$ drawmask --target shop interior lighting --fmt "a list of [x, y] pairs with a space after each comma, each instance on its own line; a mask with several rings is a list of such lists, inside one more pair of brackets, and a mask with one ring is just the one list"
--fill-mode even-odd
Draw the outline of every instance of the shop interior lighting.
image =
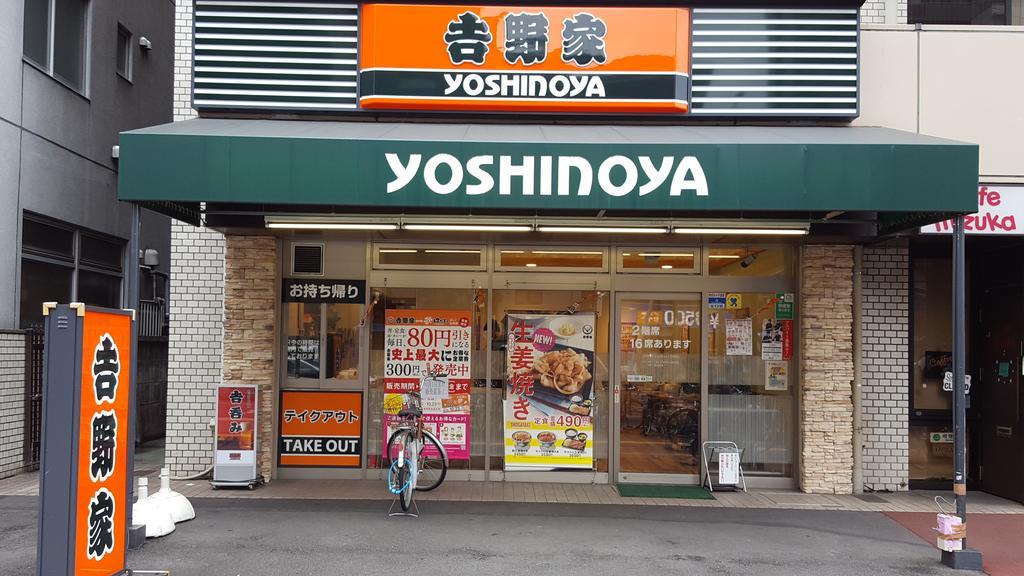
[[527, 267], [537, 267], [537, 264], [535, 263], [528, 263], [524, 265]]
[[669, 228], [659, 227], [633, 227], [589, 226], [549, 226], [539, 225], [537, 231], [552, 233], [579, 233], [602, 234], [664, 234], [669, 232]]
[[419, 251], [416, 249], [385, 249], [383, 248], [379, 250], [380, 253], [403, 254], [413, 253], [417, 253]]
[[661, 266], [662, 269], [671, 269], [674, 267], [671, 265], [666, 264]]
[[526, 252], [527, 251], [521, 250], [503, 250], [502, 249], [501, 254], [525, 254]]
[[708, 257], [710, 259], [739, 259], [741, 256], [734, 254], [709, 254]]
[[808, 229], [804, 227], [797, 228], [789, 227], [742, 228], [722, 227], [710, 228], [712, 227], [677, 227], [672, 230], [677, 234], [684, 234], [697, 235], [701, 234], [710, 235], [764, 235], [787, 236], [800, 236], [808, 234]]
[[423, 250], [428, 254], [478, 254], [481, 252], [478, 250], [442, 250]]
[[275, 229], [294, 229], [317, 230], [348, 230], [352, 231], [361, 230], [375, 230], [380, 231], [397, 230], [399, 225], [388, 223], [368, 223], [346, 222], [292, 222], [280, 221], [278, 222], [267, 222], [265, 227]]
[[532, 227], [527, 225], [501, 225], [473, 224], [469, 225], [457, 224], [404, 224], [403, 228], [407, 230], [416, 231], [455, 231], [478, 232], [528, 232], [532, 231]]
[[[692, 253], [638, 253], [637, 255], [641, 257], [692, 257], [695, 255]], [[623, 256], [629, 256], [629, 253], [624, 253]]]
[[571, 251], [549, 250], [535, 250], [531, 251], [533, 254], [556, 255], [601, 255], [604, 253], [601, 251]]

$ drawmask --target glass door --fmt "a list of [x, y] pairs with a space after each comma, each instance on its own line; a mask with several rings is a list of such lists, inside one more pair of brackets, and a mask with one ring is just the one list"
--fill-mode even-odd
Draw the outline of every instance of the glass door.
[[617, 385], [619, 392], [618, 415], [618, 482], [653, 482], [698, 483], [700, 471], [701, 355], [701, 294], [672, 295], [663, 297], [620, 293], [618, 298]]

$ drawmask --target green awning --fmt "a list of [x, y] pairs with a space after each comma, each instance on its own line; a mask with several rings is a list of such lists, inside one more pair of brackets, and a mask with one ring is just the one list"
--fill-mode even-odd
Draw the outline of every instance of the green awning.
[[524, 125], [197, 119], [121, 133], [119, 198], [149, 204], [170, 202], [187, 208], [201, 202], [250, 204], [347, 206], [393, 211], [405, 208], [500, 209], [588, 209], [660, 211], [845, 211], [967, 213], [977, 210], [978, 145], [880, 128], [851, 127]]

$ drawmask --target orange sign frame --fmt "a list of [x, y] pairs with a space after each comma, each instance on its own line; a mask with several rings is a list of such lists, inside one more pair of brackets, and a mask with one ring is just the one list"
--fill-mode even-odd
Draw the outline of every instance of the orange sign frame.
[[[454, 5], [364, 4], [361, 11], [360, 38], [360, 107], [379, 108], [496, 111], [636, 113], [686, 113], [689, 108], [690, 40], [690, 11], [686, 8], [557, 7]], [[544, 57], [530, 63], [521, 58], [511, 62], [506, 49], [507, 18], [523, 15], [543, 15], [547, 23]], [[484, 22], [490, 39], [482, 63], [467, 61], [455, 62], [445, 33], [468, 11], [475, 22]], [[602, 61], [591, 60], [584, 65], [567, 58], [562, 36], [581, 15], [601, 21], [605, 33], [597, 39], [603, 42]]]
[[[134, 384], [131, 380], [132, 344], [132, 315], [127, 312], [100, 310], [87, 307], [83, 320], [78, 439], [77, 492], [75, 496], [74, 563], [76, 575], [105, 576], [122, 572], [126, 564], [127, 512], [132, 503], [128, 500], [127, 489], [132, 474], [128, 470], [128, 451], [132, 449], [129, 436], [131, 421], [130, 403]], [[111, 548], [99, 555], [90, 550], [90, 512], [94, 505], [100, 511], [112, 505], [113, 509], [110, 519]], [[94, 434], [104, 436], [97, 441], [106, 447], [105, 456], [112, 452], [112, 467], [94, 466], [93, 458]], [[111, 422], [114, 427], [111, 448], [109, 435]]]

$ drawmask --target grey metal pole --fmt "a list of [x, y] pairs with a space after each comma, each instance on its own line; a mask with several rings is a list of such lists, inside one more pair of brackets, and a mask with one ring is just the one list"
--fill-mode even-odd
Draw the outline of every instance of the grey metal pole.
[[134, 310], [135, 314], [131, 332], [130, 384], [130, 413], [127, 470], [128, 483], [126, 492], [128, 505], [126, 518], [128, 530], [135, 533], [129, 535], [129, 547], [134, 548], [140, 546], [145, 537], [144, 530], [133, 527], [132, 506], [134, 499], [134, 454], [137, 437], [138, 402], [137, 385], [138, 332], [140, 285], [139, 257], [140, 249], [140, 206], [136, 203], [131, 203], [131, 226], [128, 249], [125, 294], [122, 307]]
[[[954, 219], [953, 242], [953, 374], [954, 464], [954, 481], [953, 488], [956, 499], [956, 511], [961, 520], [966, 524], [966, 413], [965, 390], [965, 360], [966, 356], [965, 343], [965, 250], [964, 215], [957, 215]], [[963, 547], [967, 549], [967, 542], [965, 538]]]

